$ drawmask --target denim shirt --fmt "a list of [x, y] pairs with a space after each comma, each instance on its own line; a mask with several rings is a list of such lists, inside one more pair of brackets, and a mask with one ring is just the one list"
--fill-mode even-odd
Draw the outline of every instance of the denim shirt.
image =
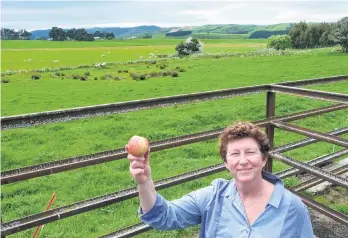
[[163, 230], [183, 229], [193, 225], [201, 224], [200, 237], [203, 238], [228, 237], [244, 238], [260, 238], [264, 237], [271, 238], [311, 238], [314, 236], [310, 217], [307, 208], [297, 196], [285, 189], [282, 181], [277, 177], [270, 173], [262, 172], [262, 177], [275, 185], [274, 190], [268, 203], [261, 215], [251, 224], [249, 224], [243, 204], [235, 185], [234, 180], [215, 179], [210, 186], [194, 191], [177, 200], [169, 201], [165, 200], [160, 194], [156, 193], [156, 200], [152, 209], [143, 215], [141, 208], [138, 210], [141, 220], [156, 229]]

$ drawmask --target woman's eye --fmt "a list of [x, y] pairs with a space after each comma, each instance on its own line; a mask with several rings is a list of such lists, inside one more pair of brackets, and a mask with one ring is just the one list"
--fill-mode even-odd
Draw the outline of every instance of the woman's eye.
[[230, 155], [234, 156], [238, 156], [240, 154], [238, 153], [233, 153]]
[[257, 153], [253, 151], [249, 151], [249, 152], [246, 153], [248, 154], [253, 154]]

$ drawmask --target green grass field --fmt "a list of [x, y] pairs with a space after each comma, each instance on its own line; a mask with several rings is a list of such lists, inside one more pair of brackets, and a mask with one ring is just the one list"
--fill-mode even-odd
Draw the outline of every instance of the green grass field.
[[[118, 70], [126, 69], [130, 72], [145, 72], [162, 71], [155, 65], [140, 64], [136, 65], [110, 66], [106, 69], [85, 69], [61, 71], [66, 75], [62, 81], [61, 77], [53, 78], [55, 73], [44, 73], [39, 81], [31, 80], [31, 73], [6, 76], [11, 82], [3, 85], [2, 110], [2, 115], [10, 115], [91, 105], [165, 96], [212, 90], [286, 81], [345, 74], [348, 70], [348, 66], [344, 63], [345, 55], [341, 54], [334, 55], [320, 54], [319, 55], [297, 56], [273, 56], [253, 58], [223, 59], [198, 59], [167, 62], [167, 69], [173, 69], [179, 66], [187, 70], [180, 74], [178, 78], [167, 77], [151, 78], [145, 81], [135, 81], [130, 79], [129, 73], [118, 73]], [[124, 80], [118, 81], [100, 80], [100, 76], [110, 74], [126, 78]], [[73, 80], [71, 75], [76, 74], [83, 75], [86, 71], [91, 73], [88, 81]], [[99, 80], [93, 80], [97, 76]], [[293, 70], [299, 68], [304, 70]], [[162, 62], [158, 65], [166, 63]]]
[[[43, 68], [47, 67], [51, 68], [63, 66], [67, 66], [85, 64], [91, 64], [103, 62], [126, 61], [144, 59], [148, 58], [150, 53], [171, 55], [175, 53], [175, 46], [184, 39], [137, 39], [130, 40], [83, 42], [60, 42], [38, 41], [3, 41], [3, 45], [1, 67], [2, 70], [33, 69]], [[208, 53], [218, 53], [222, 51], [227, 52], [249, 52], [265, 46], [265, 40], [249, 40], [245, 41], [237, 40], [230, 40], [224, 41], [220, 39], [218, 40], [203, 40], [205, 43], [204, 50]], [[52, 62], [57, 60], [60, 62]], [[163, 44], [158, 44], [159, 41]]]
[[236, 39], [243, 40], [248, 38], [248, 34], [228, 34], [210, 33], [193, 33], [192, 36], [200, 39]]
[[[144, 39], [140, 39], [124, 40], [120, 39], [116, 40], [98, 40], [90, 42], [72, 41], [56, 41], [34, 40], [30, 41], [22, 40], [1, 40], [3, 50], [10, 49], [31, 49], [60, 48], [87, 48], [106, 47], [129, 46], [149, 46], [168, 45], [172, 45], [174, 46], [179, 43], [184, 39], [178, 38], [174, 38], [170, 37], [166, 38], [160, 37], [154, 37], [156, 38]], [[247, 44], [251, 43], [264, 44], [266, 43], [266, 39], [250, 39], [246, 40], [242, 39], [207, 39], [202, 42], [208, 44], [224, 44], [228, 43], [235, 44]]]
[[[345, 61], [346, 55], [339, 53], [321, 53], [312, 55], [282, 56], [212, 59], [186, 59], [165, 62], [170, 70], [178, 66], [187, 69], [176, 78], [170, 77], [151, 78], [143, 81], [133, 81], [127, 73], [117, 73], [121, 69], [126, 69], [130, 72], [150, 72], [159, 70], [156, 65], [136, 64], [121, 66], [110, 66], [106, 69], [92, 69], [66, 70], [64, 79], [53, 77], [54, 73], [43, 73], [41, 80], [30, 80], [31, 74], [18, 74], [7, 76], [11, 83], [2, 84], [2, 95], [1, 112], [4, 116], [43, 111], [180, 94], [312, 78], [348, 74], [348, 67]], [[1, 143], [2, 171], [20, 167], [123, 147], [132, 135], [139, 134], [147, 137], [152, 141], [213, 129], [224, 127], [237, 120], [255, 120], [265, 118], [265, 93], [231, 98], [121, 114], [104, 116], [19, 129], [2, 131]], [[4, 222], [43, 211], [53, 192], [57, 194], [54, 208], [131, 187], [136, 184], [130, 178], [127, 159], [56, 174], [3, 186], [1, 195], [2, 215]], [[43, 237], [97, 237], [139, 222], [136, 212], [140, 201], [136, 198], [47, 224], [40, 234]], [[217, 140], [210, 140], [150, 154], [153, 178], [157, 180], [207, 166], [219, 163]], [[343, 110], [296, 121], [295, 124], [321, 131], [327, 131], [348, 126], [348, 110]], [[277, 94], [277, 116], [332, 104], [324, 101]], [[195, 189], [208, 185], [216, 177], [230, 178], [226, 171], [199, 180], [190, 182], [160, 191], [169, 200], [177, 198]], [[335, 151], [341, 148], [321, 142], [285, 154], [304, 161]], [[182, 237], [195, 236], [199, 226], [183, 231], [160, 232], [152, 230], [138, 237]], [[311, 86], [307, 88], [344, 93], [348, 93], [348, 82]], [[275, 141], [276, 146], [304, 138], [303, 136], [276, 130]], [[73, 80], [71, 74], [83, 74], [88, 70], [91, 75], [87, 81]], [[112, 74], [125, 78], [122, 80], [100, 80], [101, 75]], [[31, 229], [8, 237], [27, 237], [33, 235], [34, 229]], [[273, 170], [278, 171], [288, 166], [275, 161]], [[76, 54], [76, 62], [82, 62], [85, 58]], [[288, 184], [297, 183], [294, 178], [284, 181]], [[5, 51], [14, 58], [17, 51]], [[50, 55], [51, 51], [44, 51], [43, 56]]]

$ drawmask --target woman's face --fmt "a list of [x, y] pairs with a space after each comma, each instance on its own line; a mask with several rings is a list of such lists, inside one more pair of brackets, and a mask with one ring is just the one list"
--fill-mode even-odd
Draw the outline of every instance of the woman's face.
[[245, 138], [239, 139], [231, 141], [227, 144], [227, 150], [225, 166], [235, 178], [238, 181], [243, 182], [247, 182], [252, 181], [256, 179], [261, 178], [262, 169], [266, 163], [267, 159], [264, 159], [257, 142], [252, 138]]

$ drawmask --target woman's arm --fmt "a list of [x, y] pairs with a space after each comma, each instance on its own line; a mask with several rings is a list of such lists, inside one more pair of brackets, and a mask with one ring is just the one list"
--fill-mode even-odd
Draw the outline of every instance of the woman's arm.
[[300, 238], [312, 238], [314, 237], [312, 225], [309, 213], [306, 207], [304, 205], [303, 209], [305, 210], [305, 217], [304, 217], [302, 226]]
[[151, 210], [145, 213], [142, 208], [139, 211], [140, 217], [142, 221], [150, 225], [155, 229], [164, 230], [183, 229], [193, 225], [200, 224], [201, 220], [201, 209], [196, 197], [204, 194], [198, 194], [198, 191], [205, 190], [203, 189], [191, 193], [186, 195], [179, 199], [171, 201], [168, 201], [160, 195], [161, 194], [156, 193], [156, 199], [154, 204]]
[[142, 208], [142, 212], [145, 213], [146, 213], [152, 209], [155, 203], [156, 199], [156, 191], [152, 180], [150, 179], [145, 182], [146, 183], [140, 184], [138, 184], [138, 188], [140, 201], [140, 207]]
[[[182, 229], [192, 225], [199, 224], [201, 216], [200, 210], [195, 197], [197, 193], [194, 192], [185, 196], [180, 199], [169, 202], [156, 192], [151, 176], [151, 172], [149, 160], [150, 156], [150, 151], [149, 149], [143, 157], [137, 157], [128, 153], [128, 158], [130, 162], [130, 174], [136, 182], [138, 187], [140, 202], [140, 218], [146, 223], [157, 229], [165, 230], [176, 229]], [[126, 149], [128, 152], [127, 146]]]

